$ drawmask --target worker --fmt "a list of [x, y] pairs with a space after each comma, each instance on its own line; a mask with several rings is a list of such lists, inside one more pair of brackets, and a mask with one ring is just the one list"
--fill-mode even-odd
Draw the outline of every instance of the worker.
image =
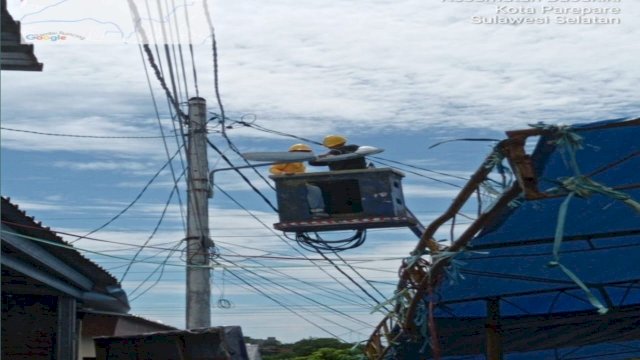
[[[323, 145], [329, 149], [328, 153], [318, 156], [318, 158], [327, 158], [338, 155], [348, 154], [356, 152], [360, 146], [352, 144], [347, 145], [347, 138], [339, 135], [327, 135], [323, 141]], [[310, 161], [309, 164], [315, 166], [321, 166], [328, 165], [331, 171], [342, 170], [363, 169], [367, 168], [366, 161], [364, 156], [356, 158], [330, 162], [322, 160], [318, 160]]]
[[[275, 175], [289, 175], [303, 173], [307, 170], [305, 166], [302, 162], [293, 162], [289, 163], [279, 163], [272, 165], [269, 171]], [[288, 150], [290, 152], [300, 152], [311, 153], [312, 149], [308, 145], [299, 143], [291, 146]]]
[[[307, 200], [309, 207], [309, 211], [313, 218], [320, 218], [329, 216], [325, 211], [325, 204], [321, 188], [314, 184], [306, 183], [307, 196]], [[289, 175], [305, 173], [306, 169], [305, 165], [300, 162], [293, 162], [289, 163], [279, 163], [272, 165], [269, 171], [275, 175]], [[299, 143], [291, 146], [288, 150], [290, 152], [301, 152], [312, 153], [312, 149], [308, 145]]]

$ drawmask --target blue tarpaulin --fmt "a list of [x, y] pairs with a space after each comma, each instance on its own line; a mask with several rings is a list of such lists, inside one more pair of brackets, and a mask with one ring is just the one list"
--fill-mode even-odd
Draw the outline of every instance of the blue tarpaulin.
[[[559, 254], [560, 263], [578, 277], [590, 290], [586, 292], [558, 266], [550, 266], [561, 204], [566, 200], [567, 190], [554, 197], [523, 201], [516, 207], [505, 207], [490, 225], [472, 240], [467, 250], [456, 255], [455, 260], [462, 260], [458, 278], [444, 280], [436, 291], [434, 300], [437, 304], [435, 315], [443, 359], [485, 359], [487, 300], [499, 301], [500, 323], [499, 332], [505, 359], [631, 359], [640, 355], [640, 213], [630, 205], [606, 195], [594, 193], [587, 197], [572, 196], [567, 209]], [[581, 175], [640, 202], [640, 121], [613, 120], [571, 127], [571, 131], [582, 138], [582, 148], [574, 152]], [[557, 143], [553, 137], [541, 136], [532, 157], [540, 191], [548, 193], [561, 189], [560, 182], [577, 174], [571, 165], [571, 150]], [[424, 340], [399, 343], [392, 351], [396, 358], [412, 359], [429, 358], [429, 346], [421, 353]], [[590, 295], [609, 310], [605, 315], [599, 314]]]

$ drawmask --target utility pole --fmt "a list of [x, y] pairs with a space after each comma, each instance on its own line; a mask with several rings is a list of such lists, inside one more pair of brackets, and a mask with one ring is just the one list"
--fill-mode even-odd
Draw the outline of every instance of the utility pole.
[[188, 143], [187, 147], [188, 179], [187, 191], [188, 195], [187, 234], [186, 305], [186, 329], [210, 327], [211, 323], [210, 304], [210, 292], [209, 245], [208, 204], [209, 192], [207, 148], [206, 118], [207, 112], [205, 98], [194, 97], [189, 99], [188, 106]]

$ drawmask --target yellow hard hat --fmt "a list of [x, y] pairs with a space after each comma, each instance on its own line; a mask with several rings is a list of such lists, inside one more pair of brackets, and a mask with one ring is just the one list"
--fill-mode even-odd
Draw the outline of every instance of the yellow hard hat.
[[312, 150], [309, 146], [305, 144], [299, 143], [300, 144], [295, 144], [290, 147], [288, 151], [291, 152], [311, 152]]
[[338, 135], [329, 135], [325, 137], [323, 141], [323, 145], [329, 148], [331, 148], [343, 145], [348, 141], [345, 137]]

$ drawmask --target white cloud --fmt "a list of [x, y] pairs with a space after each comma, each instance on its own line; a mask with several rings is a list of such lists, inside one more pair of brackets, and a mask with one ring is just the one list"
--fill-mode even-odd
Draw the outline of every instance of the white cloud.
[[66, 168], [76, 170], [86, 170], [93, 171], [97, 170], [101, 171], [106, 170], [135, 171], [146, 170], [150, 168], [150, 164], [130, 161], [100, 161], [82, 162], [60, 161], [56, 161], [53, 165], [57, 167]]

